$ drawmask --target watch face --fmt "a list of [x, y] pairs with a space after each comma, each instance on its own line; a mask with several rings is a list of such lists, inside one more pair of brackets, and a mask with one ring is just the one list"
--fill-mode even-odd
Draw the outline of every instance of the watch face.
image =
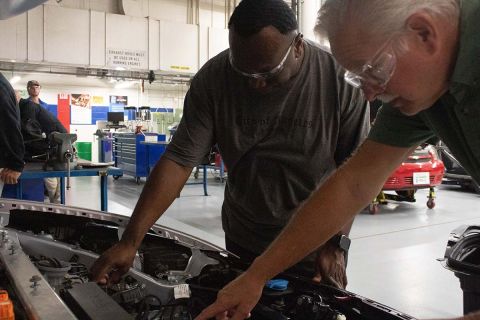
[[347, 252], [349, 249], [351, 242], [351, 241], [347, 236], [343, 235], [341, 235], [338, 244], [340, 248]]

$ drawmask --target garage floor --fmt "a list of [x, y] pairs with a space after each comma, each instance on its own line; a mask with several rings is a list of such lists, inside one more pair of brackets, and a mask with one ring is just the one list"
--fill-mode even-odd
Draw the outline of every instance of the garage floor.
[[[382, 206], [378, 215], [372, 216], [365, 212], [357, 216], [351, 234], [353, 240], [350, 252], [348, 271], [349, 284], [348, 290], [395, 308], [418, 318], [441, 318], [462, 315], [462, 293], [458, 280], [453, 273], [445, 269], [436, 259], [443, 257], [449, 233], [458, 226], [464, 224], [480, 224], [479, 204], [480, 196], [470, 192], [463, 191], [455, 187], [441, 186], [437, 193], [437, 204], [434, 210], [426, 209], [426, 190], [418, 190], [416, 203], [392, 203]], [[161, 224], [198, 236], [211, 242], [223, 246], [223, 233], [220, 220], [220, 210], [223, 199], [224, 184], [219, 182], [210, 172], [208, 186], [209, 196], [205, 198], [201, 184], [186, 186], [177, 200], [160, 220]], [[129, 216], [145, 183], [137, 185], [131, 177], [125, 176], [116, 181], [109, 177], [109, 211]], [[98, 178], [87, 177], [72, 179], [72, 189], [67, 192], [67, 204], [99, 210], [99, 201], [91, 196], [99, 195]]]

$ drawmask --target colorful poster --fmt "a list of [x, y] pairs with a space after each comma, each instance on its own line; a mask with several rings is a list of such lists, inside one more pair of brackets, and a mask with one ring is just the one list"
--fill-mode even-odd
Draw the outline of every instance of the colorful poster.
[[71, 97], [71, 103], [73, 106], [77, 106], [90, 109], [91, 107], [91, 99], [89, 94], [72, 94]]
[[110, 105], [118, 105], [127, 106], [128, 104], [128, 96], [117, 96], [111, 95], [110, 98]]
[[71, 111], [70, 104], [70, 96], [71, 95], [62, 93], [58, 95], [57, 112], [57, 116], [60, 121], [69, 132], [70, 132], [71, 115], [70, 109]]
[[92, 105], [96, 106], [103, 105], [104, 105], [104, 97], [102, 96], [93, 96], [92, 99]]
[[91, 124], [92, 120], [91, 99], [89, 94], [71, 94], [71, 124]]
[[111, 95], [110, 98], [110, 111], [113, 112], [120, 112], [124, 111], [124, 107], [128, 105], [128, 96], [117, 96]]

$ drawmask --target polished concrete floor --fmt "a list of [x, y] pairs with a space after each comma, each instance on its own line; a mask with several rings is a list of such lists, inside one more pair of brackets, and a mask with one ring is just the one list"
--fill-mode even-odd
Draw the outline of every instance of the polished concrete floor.
[[[436, 208], [429, 210], [426, 205], [427, 190], [419, 190], [416, 195], [417, 203], [390, 203], [381, 207], [380, 214], [372, 215], [365, 212], [358, 215], [351, 232], [352, 244], [350, 252], [348, 271], [349, 284], [348, 290], [390, 306], [418, 318], [441, 318], [462, 315], [462, 293], [459, 282], [452, 272], [445, 269], [437, 259], [443, 257], [449, 233], [458, 226], [464, 224], [480, 224], [480, 196], [471, 192], [463, 191], [456, 187], [442, 186], [437, 191]], [[217, 180], [214, 173], [209, 173], [208, 196], [203, 196], [202, 185], [186, 185], [178, 198], [158, 223], [198, 236], [218, 245], [224, 246], [220, 217], [220, 210], [223, 199], [224, 184]], [[129, 216], [145, 183], [137, 185], [131, 177], [126, 176], [115, 181], [109, 177], [109, 211]], [[72, 179], [72, 189], [67, 192], [67, 204], [99, 210], [99, 179], [92, 177]]]

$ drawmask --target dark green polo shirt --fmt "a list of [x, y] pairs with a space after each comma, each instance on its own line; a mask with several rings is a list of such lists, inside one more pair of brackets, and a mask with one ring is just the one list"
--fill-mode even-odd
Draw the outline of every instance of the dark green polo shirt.
[[476, 181], [480, 183], [480, 18], [480, 0], [461, 1], [461, 12], [459, 53], [451, 80], [449, 91], [443, 96], [430, 108], [414, 116], [406, 116], [387, 104], [381, 110], [369, 135], [369, 139], [377, 142], [400, 147], [413, 147], [437, 135], [449, 148], [452, 152]]

